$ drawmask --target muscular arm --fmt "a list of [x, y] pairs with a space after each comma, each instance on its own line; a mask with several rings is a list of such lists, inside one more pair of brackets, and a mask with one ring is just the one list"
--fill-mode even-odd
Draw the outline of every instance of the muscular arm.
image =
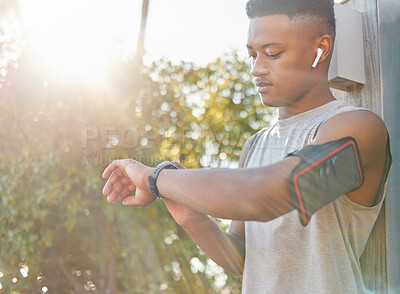
[[[296, 157], [288, 157], [274, 164], [257, 168], [220, 169], [164, 170], [159, 174], [157, 185], [162, 196], [192, 208], [202, 213], [226, 219], [268, 221], [280, 216], [294, 209], [289, 188], [289, 177], [293, 169], [300, 160]], [[362, 160], [364, 165], [365, 179], [364, 185], [358, 190], [348, 194], [349, 199], [358, 204], [368, 206], [373, 205], [382, 178], [385, 159], [386, 136], [387, 132], [384, 124], [380, 118], [370, 112], [362, 111], [355, 111], [338, 115], [331, 119], [322, 126], [314, 143], [319, 144], [348, 136], [354, 137], [358, 143]], [[109, 196], [109, 201], [118, 201], [127, 196], [129, 191], [136, 191], [135, 196], [126, 197], [122, 202], [126, 205], [148, 205], [154, 198], [148, 188], [147, 176], [154, 170], [131, 160], [113, 162], [104, 172], [103, 177], [109, 179], [102, 193]], [[122, 188], [130, 183], [131, 188], [125, 192]]]
[[351, 112], [346, 112], [335, 116], [322, 125], [317, 135], [313, 144], [321, 144], [342, 137], [351, 136], [355, 138], [358, 144], [365, 174], [365, 182], [361, 188], [353, 192], [346, 194], [349, 199], [355, 203], [364, 206], [373, 206], [382, 180], [383, 180], [386, 154], [387, 131], [384, 122], [376, 115], [371, 112], [365, 111], [355, 111]]
[[168, 170], [164, 170], [160, 173], [157, 184], [160, 193], [165, 197], [188, 206], [202, 213], [226, 219], [268, 221], [286, 213], [293, 209], [288, 182], [290, 173], [300, 160], [296, 157], [291, 157], [283, 160], [275, 164], [259, 168], [218, 169]]
[[[296, 157], [288, 157], [274, 164], [258, 168], [225, 170], [221, 169], [207, 169], [180, 171], [166, 170], [160, 174], [158, 185], [161, 194], [167, 197], [174, 197], [176, 201], [183, 203], [200, 211], [217, 217], [240, 220], [268, 221], [280, 216], [294, 209], [288, 183], [290, 173], [300, 160]], [[324, 124], [319, 131], [314, 143], [320, 144], [348, 136], [354, 137], [358, 143], [365, 173], [365, 181], [363, 187], [347, 195], [355, 203], [366, 206], [373, 205], [382, 178], [385, 159], [386, 129], [381, 119], [373, 113], [364, 111], [355, 111], [338, 115]], [[186, 195], [191, 194], [189, 199]]]
[[[228, 233], [221, 230], [216, 222], [207, 216], [203, 218], [195, 220], [193, 223], [188, 223], [182, 226], [191, 237], [196, 244], [215, 262], [219, 265], [228, 270], [236, 275], [241, 275], [243, 271], [245, 251], [244, 236], [244, 221], [232, 220]], [[247, 156], [249, 148], [249, 143], [252, 139], [251, 137], [246, 143], [243, 148], [240, 159], [239, 165], [240, 169], [244, 166], [244, 162]]]

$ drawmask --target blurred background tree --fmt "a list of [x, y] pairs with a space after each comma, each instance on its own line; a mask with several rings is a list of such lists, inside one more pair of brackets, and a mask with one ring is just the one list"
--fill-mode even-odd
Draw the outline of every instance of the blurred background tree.
[[[268, 124], [273, 114], [270, 109], [262, 106], [250, 75], [248, 63], [232, 52], [202, 67], [189, 63], [174, 64], [164, 58], [146, 66], [137, 66], [142, 60], [134, 58], [126, 62], [116, 58], [105, 84], [92, 84], [54, 74], [41, 67], [28, 45], [22, 52], [14, 52], [21, 47], [9, 45], [21, 41], [17, 33], [6, 39], [6, 31], [1, 29], [0, 71], [2, 69], [0, 96], [0, 293], [166, 293], [240, 293], [241, 283], [240, 279], [218, 267], [194, 244], [190, 238], [174, 221], [160, 200], [145, 208], [124, 207], [119, 204], [108, 204], [101, 193], [104, 182], [101, 178], [102, 171], [113, 159], [130, 157], [152, 166], [164, 160], [177, 160], [188, 168], [217, 167], [233, 168], [237, 166], [242, 146], [251, 135]], [[217, 220], [223, 229], [227, 230], [228, 222]]]

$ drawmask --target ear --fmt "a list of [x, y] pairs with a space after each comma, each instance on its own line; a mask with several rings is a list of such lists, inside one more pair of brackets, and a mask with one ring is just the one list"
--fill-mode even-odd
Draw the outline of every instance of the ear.
[[323, 36], [317, 39], [316, 43], [315, 52], [315, 56], [317, 53], [317, 49], [320, 48], [323, 50], [323, 53], [319, 61], [319, 63], [323, 63], [326, 60], [331, 56], [333, 52], [333, 48], [334, 42], [331, 36], [329, 35], [323, 35]]

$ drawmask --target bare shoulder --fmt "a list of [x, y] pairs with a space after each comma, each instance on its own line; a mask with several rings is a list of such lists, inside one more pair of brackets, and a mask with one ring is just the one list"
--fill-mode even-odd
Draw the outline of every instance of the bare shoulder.
[[313, 144], [320, 144], [349, 136], [354, 138], [357, 142], [360, 152], [365, 174], [365, 182], [362, 188], [349, 194], [348, 197], [355, 202], [361, 205], [370, 206], [375, 202], [375, 197], [378, 191], [383, 177], [386, 155], [387, 130], [384, 122], [379, 116], [369, 111], [358, 110], [339, 114], [330, 119], [321, 126], [317, 134]]
[[315, 139], [315, 143], [318, 144], [330, 141], [349, 136], [354, 137], [360, 148], [361, 155], [365, 154], [363, 159], [365, 165], [373, 163], [374, 159], [379, 159], [385, 156], [387, 135], [387, 130], [384, 122], [379, 116], [369, 111], [352, 111], [339, 114], [330, 119], [322, 125]]
[[387, 132], [385, 124], [379, 116], [369, 111], [359, 110], [356, 111], [352, 111], [339, 114], [330, 119], [322, 125], [317, 135], [319, 141], [337, 136], [341, 137], [346, 136], [352, 136], [361, 140], [368, 139], [377, 139], [381, 138], [386, 140]]

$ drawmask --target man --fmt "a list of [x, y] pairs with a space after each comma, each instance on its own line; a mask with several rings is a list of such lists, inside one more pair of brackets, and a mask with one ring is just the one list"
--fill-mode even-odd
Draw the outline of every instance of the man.
[[[264, 105], [279, 108], [279, 120], [274, 126], [262, 130], [246, 142], [240, 160], [240, 168], [232, 169], [175, 169], [166, 163], [155, 170], [130, 159], [113, 161], [103, 173], [103, 178], [108, 179], [103, 191], [110, 203], [122, 201], [124, 205], [146, 206], [161, 194], [170, 213], [200, 247], [218, 264], [238, 275], [243, 275], [243, 293], [363, 293], [365, 289], [362, 279], [359, 260], [380, 210], [384, 196], [384, 185], [390, 165], [390, 154], [386, 127], [378, 116], [366, 110], [335, 100], [328, 86], [327, 75], [335, 37], [335, 24], [332, 0], [249, 0], [246, 7], [250, 22], [247, 47], [253, 63], [252, 71]], [[342, 138], [357, 147], [352, 154], [355, 163], [361, 156], [363, 169], [354, 163], [340, 164], [340, 156], [334, 158], [326, 152], [328, 144], [339, 144]], [[232, 220], [229, 232], [223, 232], [208, 215]], [[330, 167], [324, 166], [318, 174], [307, 173], [308, 167], [317, 167], [330, 159]], [[345, 185], [348, 170], [360, 177], [350, 186]], [[300, 184], [294, 180], [301, 173], [310, 183]], [[300, 154], [312, 157], [324, 155], [310, 164]], [[323, 204], [316, 204], [312, 210], [308, 209], [321, 199], [329, 199]], [[337, 195], [330, 191], [337, 188], [343, 190]], [[286, 155], [299, 149], [298, 156]], [[335, 179], [344, 173], [342, 180]], [[129, 196], [134, 190], [136, 195]]]

